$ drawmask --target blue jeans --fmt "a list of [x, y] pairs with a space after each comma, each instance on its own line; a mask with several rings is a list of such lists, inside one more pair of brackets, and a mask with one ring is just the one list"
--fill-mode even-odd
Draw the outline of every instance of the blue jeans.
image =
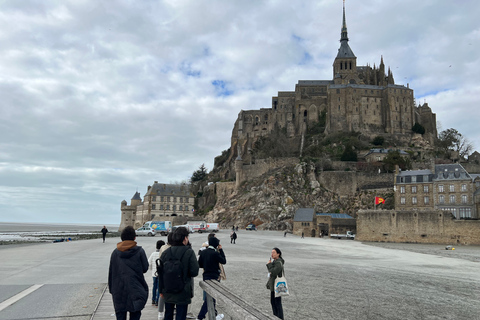
[[155, 301], [153, 302], [158, 303], [159, 299], [158, 280], [158, 277], [153, 277], [153, 281], [152, 296], [152, 301]]
[[188, 306], [187, 304], [183, 305], [177, 305], [170, 303], [165, 302], [165, 320], [173, 320], [174, 309], [176, 308], [176, 315], [175, 320], [186, 320], [187, 310]]

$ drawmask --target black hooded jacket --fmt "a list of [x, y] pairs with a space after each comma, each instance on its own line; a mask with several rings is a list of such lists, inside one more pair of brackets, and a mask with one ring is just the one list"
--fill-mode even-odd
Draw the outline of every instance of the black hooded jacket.
[[210, 238], [209, 241], [210, 246], [205, 250], [201, 251], [198, 261], [200, 267], [204, 269], [203, 276], [203, 280], [209, 280], [213, 279], [217, 280], [220, 275], [220, 271], [219, 264], [226, 264], [226, 258], [222, 248], [217, 251], [215, 248], [219, 245], [219, 240], [215, 238]]
[[109, 290], [112, 295], [115, 312], [123, 312], [127, 311], [132, 312], [141, 311], [144, 307], [148, 298], [148, 286], [143, 275], [148, 269], [149, 265], [145, 252], [141, 246], [136, 246], [136, 242], [131, 240], [126, 240], [117, 244], [117, 248], [112, 253], [110, 261], [108, 281]]

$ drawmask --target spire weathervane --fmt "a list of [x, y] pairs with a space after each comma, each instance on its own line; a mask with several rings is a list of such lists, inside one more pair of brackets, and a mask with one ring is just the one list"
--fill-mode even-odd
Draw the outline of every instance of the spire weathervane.
[[347, 41], [349, 40], [348, 37], [346, 22], [345, 11], [345, 0], [343, 0], [343, 21], [341, 33], [341, 40], [339, 41]]

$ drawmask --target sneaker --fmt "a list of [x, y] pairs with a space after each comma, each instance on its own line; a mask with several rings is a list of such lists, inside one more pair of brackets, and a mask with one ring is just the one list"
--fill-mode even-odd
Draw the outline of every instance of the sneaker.
[[158, 312], [158, 320], [164, 320], [164, 312]]
[[186, 318], [189, 319], [196, 319], [196, 316], [192, 315], [194, 314], [190, 312], [190, 313], [187, 314]]
[[219, 314], [216, 316], [216, 320], [222, 320], [224, 318], [224, 314]]

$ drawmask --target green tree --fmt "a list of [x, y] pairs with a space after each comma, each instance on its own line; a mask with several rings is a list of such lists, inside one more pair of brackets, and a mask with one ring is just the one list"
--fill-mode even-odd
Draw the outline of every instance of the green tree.
[[422, 136], [425, 132], [425, 129], [421, 124], [417, 123], [416, 122], [412, 128], [412, 131], [416, 133], [422, 134]]
[[390, 151], [387, 155], [383, 160], [384, 166], [386, 171], [389, 172], [393, 172], [395, 169], [395, 165], [399, 165], [400, 169], [405, 170], [410, 169], [411, 165], [410, 161], [409, 159], [402, 156], [399, 151], [395, 150], [396, 151]]
[[454, 152], [458, 152], [459, 156], [463, 158], [469, 155], [473, 148], [473, 146], [468, 139], [461, 134], [455, 129], [451, 128], [443, 131], [439, 134], [437, 142], [437, 147], [439, 152], [443, 154], [446, 158], [450, 158], [453, 151]]
[[191, 183], [194, 182], [203, 180], [207, 175], [208, 173], [207, 169], [203, 163], [199, 168], [198, 170], [194, 171], [190, 180]]
[[381, 136], [377, 136], [373, 139], [372, 143], [373, 145], [378, 146], [382, 146], [384, 144], [385, 138]]
[[357, 161], [357, 153], [356, 153], [351, 145], [346, 145], [345, 149], [342, 155], [341, 156], [341, 161]]

